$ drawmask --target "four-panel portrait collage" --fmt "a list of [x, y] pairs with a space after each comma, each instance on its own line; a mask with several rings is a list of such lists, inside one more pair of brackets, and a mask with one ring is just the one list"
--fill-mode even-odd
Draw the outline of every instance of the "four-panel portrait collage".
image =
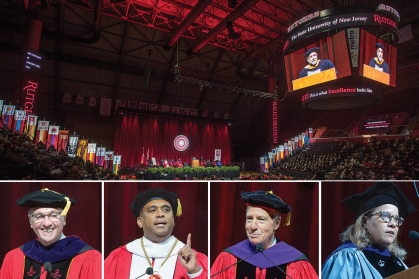
[[357, 279], [400, 278], [419, 278], [419, 192], [415, 182], [372, 181], [364, 182], [190, 182], [1, 182], [0, 207], [2, 219], [0, 254], [1, 261], [0, 279], [51, 279], [103, 279], [172, 279], [205, 278], [276, 279], [353, 278]]

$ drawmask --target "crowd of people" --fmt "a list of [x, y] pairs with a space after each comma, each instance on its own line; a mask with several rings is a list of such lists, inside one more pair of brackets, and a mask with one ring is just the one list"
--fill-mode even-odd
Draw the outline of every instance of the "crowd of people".
[[5, 127], [0, 130], [0, 179], [3, 180], [64, 180], [120, 180], [119, 176], [114, 174], [111, 170], [95, 164], [89, 160], [85, 162], [81, 157], [69, 157], [67, 153], [62, 150], [58, 151], [52, 146], [48, 148], [41, 142], [37, 143], [25, 134], [21, 134], [11, 131]]
[[257, 178], [251, 177], [246, 177], [243, 179], [285, 179], [308, 180], [413, 180], [419, 175], [419, 138], [402, 137], [402, 138], [391, 140], [378, 140], [374, 137], [367, 143], [360, 143], [357, 141], [344, 141], [335, 146], [333, 150], [322, 149], [324, 151], [313, 152], [316, 142], [310, 148], [296, 153], [289, 157], [283, 162], [279, 164], [277, 168], [273, 170], [274, 174], [266, 175], [268, 174], [261, 175]]

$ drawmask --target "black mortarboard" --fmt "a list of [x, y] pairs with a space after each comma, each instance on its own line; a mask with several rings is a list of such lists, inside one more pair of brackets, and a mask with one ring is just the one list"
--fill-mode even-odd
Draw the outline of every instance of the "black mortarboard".
[[384, 54], [385, 50], [385, 47], [380, 43], [376, 43], [375, 46], [376, 50], [378, 48], [382, 48]]
[[289, 205], [282, 201], [282, 199], [275, 195], [274, 195], [272, 191], [265, 191], [259, 190], [261, 191], [249, 192], [241, 192], [242, 200], [249, 206], [254, 206], [270, 210], [284, 214], [287, 214], [287, 217], [285, 221], [285, 225], [288, 226], [290, 224], [291, 212], [291, 208]]
[[66, 216], [70, 207], [75, 205], [78, 203], [74, 199], [70, 198], [63, 194], [47, 189], [49, 188], [45, 188], [40, 190], [30, 193], [18, 199], [16, 202], [19, 206], [32, 208], [35, 207], [46, 207], [63, 208], [61, 215]]
[[315, 47], [310, 49], [304, 54], [304, 57], [306, 57], [310, 55], [310, 53], [315, 52], [317, 53], [319, 58], [320, 58], [320, 49], [319, 47]]
[[137, 219], [140, 215], [144, 206], [149, 202], [153, 200], [161, 199], [165, 200], [170, 203], [174, 214], [178, 217], [182, 215], [182, 207], [176, 193], [164, 190], [160, 188], [156, 187], [137, 194], [134, 200], [130, 205], [130, 209], [135, 217]]
[[406, 217], [417, 210], [413, 205], [400, 190], [397, 185], [392, 182], [377, 182], [374, 184], [362, 194], [356, 194], [345, 199], [341, 203], [345, 204], [354, 215], [359, 216], [369, 210], [376, 207], [386, 204], [390, 204], [394, 205], [399, 208], [399, 216]]

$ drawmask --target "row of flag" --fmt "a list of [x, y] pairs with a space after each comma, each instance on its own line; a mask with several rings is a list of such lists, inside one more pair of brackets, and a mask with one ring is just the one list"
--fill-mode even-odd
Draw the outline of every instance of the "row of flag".
[[262, 172], [266, 171], [273, 167], [275, 163], [281, 162], [291, 155], [295, 152], [301, 150], [309, 144], [309, 140], [313, 137], [313, 129], [309, 127], [309, 129], [301, 133], [294, 137], [292, 137], [284, 142], [284, 144], [272, 149], [272, 151], [265, 155], [260, 158], [260, 168]]
[[3, 105], [3, 101], [0, 99], [0, 114], [1, 112], [0, 128], [7, 127], [20, 134], [24, 133], [37, 143], [41, 142], [46, 145], [47, 149], [53, 146], [58, 151], [62, 150], [69, 153], [67, 154], [71, 157], [80, 156], [85, 162], [89, 160], [94, 163], [108, 169], [112, 169], [115, 174], [118, 172], [121, 162], [121, 155], [114, 155], [114, 151], [106, 151], [106, 147], [97, 147], [97, 143], [89, 143], [89, 139], [80, 139], [78, 135], [70, 135], [68, 130], [60, 130], [60, 126], [50, 125], [49, 121], [42, 120], [38, 120], [38, 116], [32, 115], [26, 115], [26, 111], [22, 110], [16, 110], [14, 105]]

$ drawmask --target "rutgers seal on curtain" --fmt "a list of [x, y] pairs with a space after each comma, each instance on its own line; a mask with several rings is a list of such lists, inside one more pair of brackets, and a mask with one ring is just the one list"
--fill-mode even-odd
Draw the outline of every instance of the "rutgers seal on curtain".
[[20, 133], [18, 134], [22, 134], [24, 130], [25, 125], [26, 111], [22, 110], [16, 110], [15, 113], [13, 128], [14, 131]]
[[36, 143], [41, 142], [44, 144], [46, 143], [48, 134], [47, 136], [49, 121], [44, 121], [40, 120], [38, 123], [38, 128], [36, 134], [36, 139], [35, 141]]
[[214, 161], [221, 161], [221, 149], [215, 149], [215, 152]]

